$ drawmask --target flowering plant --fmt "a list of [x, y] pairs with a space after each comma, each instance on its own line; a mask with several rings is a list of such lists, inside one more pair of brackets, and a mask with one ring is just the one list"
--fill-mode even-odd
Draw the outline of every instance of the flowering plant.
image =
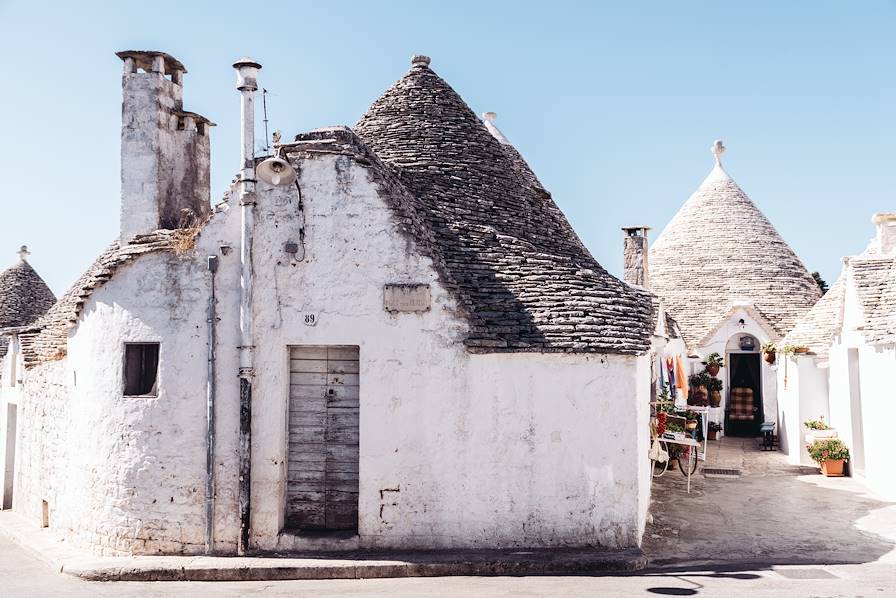
[[811, 445], [807, 446], [808, 451], [812, 459], [819, 463], [826, 461], [845, 460], [849, 459], [849, 451], [845, 444], [840, 439], [834, 438], [829, 439], [821, 439], [816, 441]]
[[724, 367], [724, 360], [721, 355], [717, 352], [712, 352], [707, 358], [704, 364], [708, 366], [712, 365], [716, 365], [720, 367]]
[[772, 353], [776, 352], [777, 348], [776, 344], [771, 341], [767, 341], [761, 345], [761, 351], [765, 353]]
[[808, 420], [804, 422], [804, 426], [808, 429], [815, 430], [828, 430], [832, 427], [826, 423], [822, 415], [818, 420]]

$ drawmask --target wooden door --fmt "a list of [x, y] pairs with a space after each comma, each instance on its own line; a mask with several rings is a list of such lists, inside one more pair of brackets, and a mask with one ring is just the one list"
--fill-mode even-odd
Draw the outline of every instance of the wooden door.
[[287, 529], [312, 530], [357, 530], [359, 480], [359, 348], [339, 346], [297, 346], [290, 349], [289, 435], [286, 522]]

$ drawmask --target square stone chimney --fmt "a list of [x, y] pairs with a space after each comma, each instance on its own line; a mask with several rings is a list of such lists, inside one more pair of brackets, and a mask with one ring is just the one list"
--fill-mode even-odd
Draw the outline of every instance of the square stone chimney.
[[648, 232], [651, 227], [643, 226], [622, 227], [624, 234], [624, 249], [623, 253], [624, 265], [623, 279], [626, 283], [644, 288], [648, 288]]
[[896, 213], [875, 213], [872, 218], [872, 222], [876, 227], [876, 235], [873, 242], [878, 252], [885, 255], [896, 253]]
[[116, 54], [124, 63], [122, 81], [121, 198], [120, 241], [123, 245], [138, 235], [161, 229], [186, 228], [201, 223], [210, 215], [210, 153], [209, 128], [215, 125], [203, 116], [183, 110], [183, 80], [186, 69], [177, 59], [165, 53], [150, 51], [123, 51]]

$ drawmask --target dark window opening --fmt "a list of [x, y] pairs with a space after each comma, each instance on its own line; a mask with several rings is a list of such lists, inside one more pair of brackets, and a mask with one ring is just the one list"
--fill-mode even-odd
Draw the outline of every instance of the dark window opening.
[[124, 395], [129, 396], [155, 396], [157, 392], [157, 379], [159, 348], [159, 343], [127, 343], [125, 347], [124, 380]]

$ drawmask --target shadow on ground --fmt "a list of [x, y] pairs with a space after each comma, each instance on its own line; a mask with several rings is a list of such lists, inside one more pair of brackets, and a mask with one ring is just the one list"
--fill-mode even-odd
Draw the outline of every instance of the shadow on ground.
[[740, 469], [742, 476], [731, 479], [706, 478], [699, 472], [692, 477], [691, 494], [686, 493], [686, 479], [676, 468], [653, 480], [652, 521], [645, 532], [643, 548], [653, 568], [662, 567], [666, 573], [677, 566], [692, 570], [696, 566], [729, 562], [732, 567], [748, 567], [753, 570], [764, 565], [812, 565], [896, 562], [896, 505], [871, 497], [860, 484], [851, 478], [824, 478], [813, 468], [790, 466], [781, 453], [759, 451], [757, 440], [726, 437], [721, 441], [710, 442], [706, 466]]

